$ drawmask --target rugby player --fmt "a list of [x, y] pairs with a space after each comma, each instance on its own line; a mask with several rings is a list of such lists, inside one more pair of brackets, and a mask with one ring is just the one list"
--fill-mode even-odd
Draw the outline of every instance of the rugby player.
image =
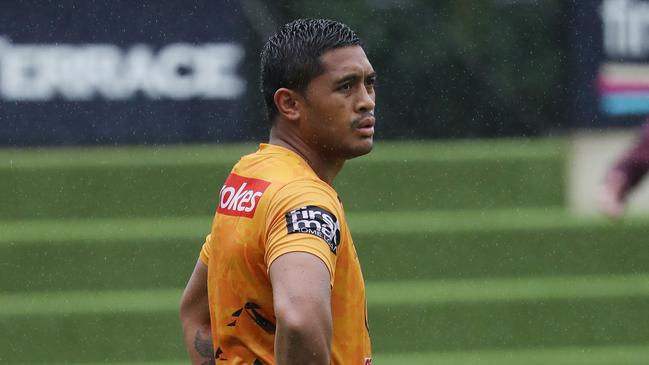
[[637, 187], [644, 178], [649, 170], [649, 119], [647, 119], [642, 127], [638, 136], [635, 142], [618, 160], [610, 169], [607, 173], [600, 189], [598, 200], [601, 211], [606, 215], [612, 218], [619, 218], [623, 215], [629, 194]]
[[346, 160], [369, 153], [373, 146], [375, 95], [374, 86], [376, 75], [356, 34], [346, 25], [327, 19], [299, 19], [283, 26], [265, 44], [261, 57], [261, 87], [271, 125], [269, 141], [252, 154], [244, 156], [235, 165], [220, 191], [217, 213], [182, 297], [180, 312], [187, 349], [193, 364], [300, 364], [371, 365], [371, 354], [364, 284], [359, 262], [341, 202], [332, 184]]

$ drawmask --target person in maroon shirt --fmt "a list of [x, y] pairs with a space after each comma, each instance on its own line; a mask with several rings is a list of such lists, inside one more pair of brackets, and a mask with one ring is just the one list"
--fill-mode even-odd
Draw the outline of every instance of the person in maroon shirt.
[[624, 212], [626, 200], [629, 194], [639, 183], [643, 178], [649, 169], [649, 120], [648, 118], [642, 127], [639, 135], [634, 145], [625, 152], [622, 156], [612, 167], [605, 176], [599, 198], [600, 208], [605, 215], [614, 218], [619, 218]]

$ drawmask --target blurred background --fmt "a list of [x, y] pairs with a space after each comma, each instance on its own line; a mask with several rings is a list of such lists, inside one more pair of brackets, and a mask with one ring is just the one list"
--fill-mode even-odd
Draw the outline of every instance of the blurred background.
[[649, 113], [649, 0], [486, 0], [482, 1], [366, 0], [286, 0], [138, 1], [4, 0], [0, 6], [0, 364], [186, 364], [178, 313], [179, 298], [210, 226], [219, 188], [237, 159], [267, 140], [268, 129], [258, 88], [259, 51], [278, 26], [299, 17], [330, 17], [349, 24], [359, 35], [378, 75], [376, 148], [371, 154], [349, 162], [334, 184], [345, 204], [367, 284], [370, 329], [376, 364], [646, 364], [649, 353], [649, 247], [649, 188], [642, 184], [630, 195], [627, 214], [612, 221], [598, 212], [598, 192], [607, 172], [634, 141], [639, 127]]

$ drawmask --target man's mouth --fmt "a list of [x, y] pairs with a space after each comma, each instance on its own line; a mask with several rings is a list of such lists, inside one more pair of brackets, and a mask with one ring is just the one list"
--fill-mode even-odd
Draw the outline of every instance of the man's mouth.
[[367, 137], [371, 137], [374, 133], [375, 118], [372, 114], [367, 116], [363, 117], [356, 123], [356, 129], [361, 132], [362, 135]]

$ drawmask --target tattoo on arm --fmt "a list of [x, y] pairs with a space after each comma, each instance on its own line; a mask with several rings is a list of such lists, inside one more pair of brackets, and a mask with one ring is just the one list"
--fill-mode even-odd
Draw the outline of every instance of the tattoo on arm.
[[203, 362], [202, 365], [215, 365], [214, 350], [213, 345], [211, 337], [203, 335], [200, 330], [197, 330], [195, 337], [194, 346], [198, 354], [199, 354], [207, 360]]

